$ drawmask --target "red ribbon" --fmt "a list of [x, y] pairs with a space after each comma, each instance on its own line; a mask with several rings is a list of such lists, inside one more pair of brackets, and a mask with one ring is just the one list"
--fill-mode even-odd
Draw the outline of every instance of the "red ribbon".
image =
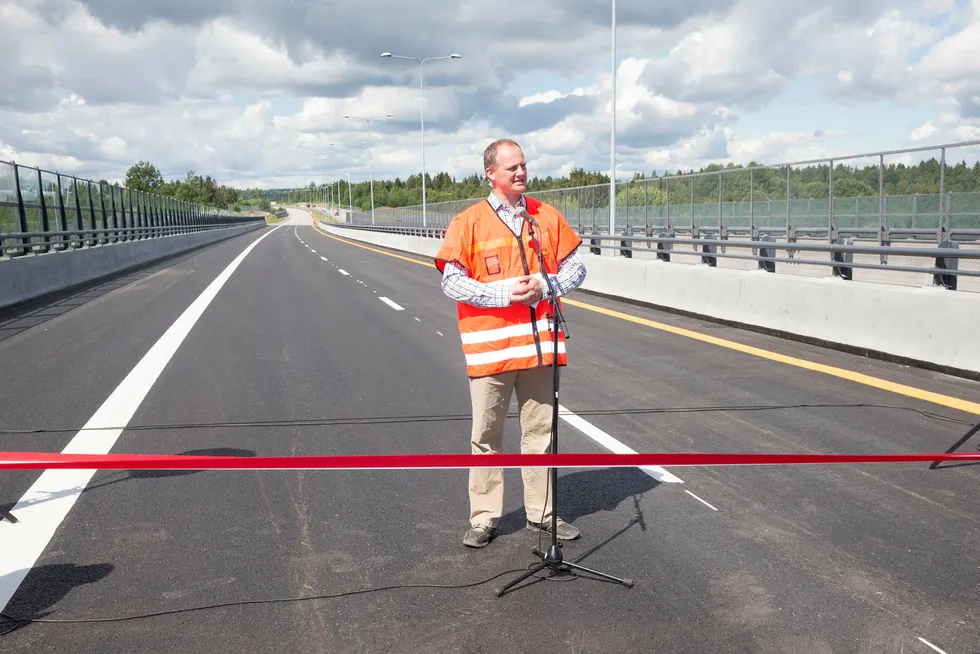
[[358, 456], [298, 456], [268, 457], [114, 454], [105, 455], [17, 452], [0, 453], [0, 470], [88, 469], [143, 470], [244, 470], [267, 469], [293, 470], [326, 469], [352, 470], [389, 469], [511, 468], [592, 468], [662, 466], [669, 467], [885, 463], [956, 461], [980, 461], [980, 453], [836, 454], [794, 454], [716, 453], [648, 453], [626, 454], [603, 453], [513, 454], [481, 455], [464, 454], [382, 455]]

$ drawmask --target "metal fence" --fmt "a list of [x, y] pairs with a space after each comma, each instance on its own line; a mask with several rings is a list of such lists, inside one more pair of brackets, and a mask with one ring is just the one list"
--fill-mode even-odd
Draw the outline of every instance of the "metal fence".
[[104, 183], [6, 162], [0, 162], [0, 257], [13, 257], [188, 233], [264, 221], [264, 217], [224, 215], [215, 208]]
[[[615, 234], [609, 235], [609, 184], [527, 193], [556, 207], [585, 239], [590, 252], [686, 263], [779, 272], [911, 285], [934, 284], [950, 289], [980, 291], [980, 141], [767, 166], [735, 167], [617, 183]], [[427, 228], [422, 228], [421, 207], [376, 209], [373, 229], [440, 238], [454, 215], [484, 198], [427, 204]], [[349, 223], [353, 227], [371, 226], [371, 212], [354, 212]]]
[[[615, 232], [625, 234], [730, 238], [741, 237], [754, 240], [764, 233], [790, 241], [817, 240], [833, 243], [846, 238], [885, 244], [898, 239], [971, 241], [980, 238], [980, 140], [946, 145], [765, 166], [735, 167], [617, 183]], [[581, 234], [609, 234], [609, 184], [527, 193], [556, 207]], [[376, 225], [422, 226], [422, 206], [376, 209]], [[453, 216], [482, 198], [427, 204], [427, 227], [446, 227]], [[372, 225], [370, 212], [354, 212], [351, 224]]]

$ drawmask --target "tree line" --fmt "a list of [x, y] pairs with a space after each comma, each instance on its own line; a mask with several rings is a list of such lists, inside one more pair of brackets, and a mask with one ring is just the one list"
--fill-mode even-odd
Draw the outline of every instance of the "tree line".
[[[744, 166], [737, 164], [713, 164], [702, 168], [657, 175], [654, 170], [648, 178], [644, 173], [636, 173], [630, 181], [629, 205], [665, 204], [669, 195], [671, 204], [693, 202], [698, 203], [764, 201], [791, 199], [826, 199], [830, 196], [831, 172], [829, 164], [817, 164], [799, 167], [760, 168], [754, 161]], [[888, 163], [880, 170], [877, 164], [858, 166], [836, 163], [833, 169], [833, 194], [834, 198], [877, 197], [880, 187], [885, 195], [939, 194], [941, 177], [946, 192], [980, 192], [980, 162], [947, 162], [941, 175], [941, 162], [933, 158], [916, 164]], [[528, 184], [527, 193], [591, 186], [597, 187], [580, 196], [584, 202], [601, 204], [608, 201], [609, 175], [577, 168], [565, 176], [532, 177]], [[426, 199], [428, 203], [478, 198], [487, 194], [490, 188], [482, 174], [472, 174], [458, 179], [444, 172], [427, 176]], [[411, 175], [405, 180], [374, 180], [374, 207], [395, 207], [421, 205], [421, 175]], [[338, 184], [312, 182], [302, 188], [250, 189], [244, 194], [282, 202], [337, 202]], [[349, 183], [341, 179], [339, 190], [341, 206], [351, 204], [358, 210], [370, 210], [370, 182]], [[626, 204], [627, 184], [620, 182], [617, 187], [617, 204]]]
[[183, 180], [165, 181], [159, 170], [151, 162], [141, 161], [129, 168], [123, 185], [128, 189], [142, 191], [193, 203], [223, 209], [239, 205], [241, 199], [238, 189], [225, 185], [220, 185], [209, 175], [203, 176], [190, 169]]

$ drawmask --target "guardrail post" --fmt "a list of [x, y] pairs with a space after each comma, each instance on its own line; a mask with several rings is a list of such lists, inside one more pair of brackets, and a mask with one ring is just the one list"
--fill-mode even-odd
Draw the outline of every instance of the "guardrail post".
[[[702, 251], [704, 254], [702, 257], [702, 262], [710, 267], [717, 267], [717, 257], [713, 256], [717, 251], [717, 246], [710, 244], [702, 244]], [[709, 240], [721, 237], [718, 235], [708, 233], [704, 237]]]
[[101, 208], [102, 222], [102, 229], [104, 230], [105, 242], [114, 244], [115, 240], [109, 232], [107, 210], [104, 196], [105, 190], [105, 186], [100, 181], [99, 186], [99, 191]]
[[112, 240], [113, 243], [119, 242], [118, 223], [118, 217], [116, 203], [116, 189], [115, 185], [110, 185], [111, 200], [112, 222], [113, 235]]
[[[957, 290], [957, 276], [954, 272], [949, 274], [934, 274], [934, 285], [943, 286], [950, 290]], [[954, 256], [944, 257], [941, 256], [936, 258], [935, 263], [936, 268], [954, 271], [958, 269], [958, 264], [959, 258]], [[946, 240], [939, 243], [940, 249], [959, 249], [959, 243], [955, 241]]]
[[65, 240], [68, 236], [67, 220], [64, 200], [64, 196], [61, 181], [61, 175], [56, 172], [58, 201], [58, 215], [57, 217], [59, 230], [61, 233], [61, 238], [60, 242], [55, 244], [55, 249], [61, 251], [68, 249], [69, 245]]
[[47, 211], [47, 206], [42, 179], [41, 171], [38, 167], [36, 171], [38, 184], [40, 209], [41, 213], [41, 230], [44, 234], [44, 243], [40, 247], [43, 252], [49, 252], [51, 248], [50, 224]]
[[80, 248], [84, 246], [84, 235], [81, 233], [84, 231], [84, 227], [78, 189], [78, 182], [77, 178], [72, 177], [72, 186], [75, 203], [76, 216], [75, 227], [78, 232], [78, 240], [72, 240], [72, 247], [76, 247]]
[[[90, 213], [89, 218], [90, 229], [94, 231], [97, 230], [97, 225], [94, 206], [94, 201], [92, 197], [92, 183], [87, 181], [86, 182], [87, 194]], [[90, 244], [100, 244], [103, 242], [97, 233], [93, 233]]]
[[[851, 280], [853, 276], [853, 268], [849, 266], [834, 266], [832, 270], [833, 276], [842, 278], [846, 280]], [[838, 252], [836, 251], [832, 253], [832, 260], [839, 263], [853, 263], [853, 252]], [[853, 238], [836, 239], [833, 244], [854, 245]]]
[[[666, 262], [670, 262], [670, 253], [673, 243], [669, 242], [659, 241], [657, 243], [657, 258], [662, 261]], [[664, 239], [669, 238], [672, 236], [666, 231], [659, 233], [659, 238]]]
[[[18, 221], [18, 226], [17, 231], [25, 234], [28, 230], [26, 214], [19, 178], [19, 167], [15, 162], [13, 165], [14, 183], [17, 201]], [[17, 255], [25, 255], [29, 252], [30, 244], [30, 237], [21, 237], [22, 247], [16, 250]], [[8, 246], [8, 255], [12, 255]]]
[[[621, 255], [626, 258], [632, 258], [632, 253], [633, 241], [625, 239], [621, 241]], [[624, 236], [628, 237], [633, 235], [633, 229], [628, 223], [627, 224], [624, 230]]]
[[[764, 270], [771, 273], [775, 273], [776, 267], [774, 259], [775, 257], [775, 248], [763, 247], [759, 249], [759, 255], [760, 259], [758, 263], [759, 269]], [[768, 234], [765, 234], [758, 240], [762, 242], [774, 242], [774, 238]]]

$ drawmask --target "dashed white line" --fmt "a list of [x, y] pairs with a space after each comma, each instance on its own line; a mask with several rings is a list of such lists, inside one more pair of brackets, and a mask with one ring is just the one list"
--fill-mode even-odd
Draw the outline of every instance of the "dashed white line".
[[718, 509], [712, 505], [688, 490], [685, 490], [685, 492], [714, 511], [718, 511]]
[[436, 333], [440, 336], [444, 336], [441, 332], [437, 331]]
[[[573, 427], [577, 429], [614, 453], [625, 454], [637, 454], [637, 452], [594, 425], [573, 413], [559, 404], [559, 416]], [[659, 466], [642, 466], [640, 470], [662, 483], [684, 483], [681, 479]]]
[[379, 297], [380, 300], [391, 307], [397, 311], [402, 311], [405, 309], [386, 297]]
[[312, 249], [311, 248], [311, 251], [313, 254], [317, 254], [317, 251]]
[[416, 321], [421, 322], [419, 318], [417, 317], [415, 317], [415, 319]]
[[350, 276], [350, 273], [342, 269], [338, 269], [340, 273], [346, 276]]
[[946, 654], [946, 652], [928, 641], [921, 637], [918, 637], [918, 641], [919, 640], [937, 652], [941, 654]]
[[328, 262], [329, 264], [329, 260], [326, 258], [322, 256], [320, 257], [324, 262]]

